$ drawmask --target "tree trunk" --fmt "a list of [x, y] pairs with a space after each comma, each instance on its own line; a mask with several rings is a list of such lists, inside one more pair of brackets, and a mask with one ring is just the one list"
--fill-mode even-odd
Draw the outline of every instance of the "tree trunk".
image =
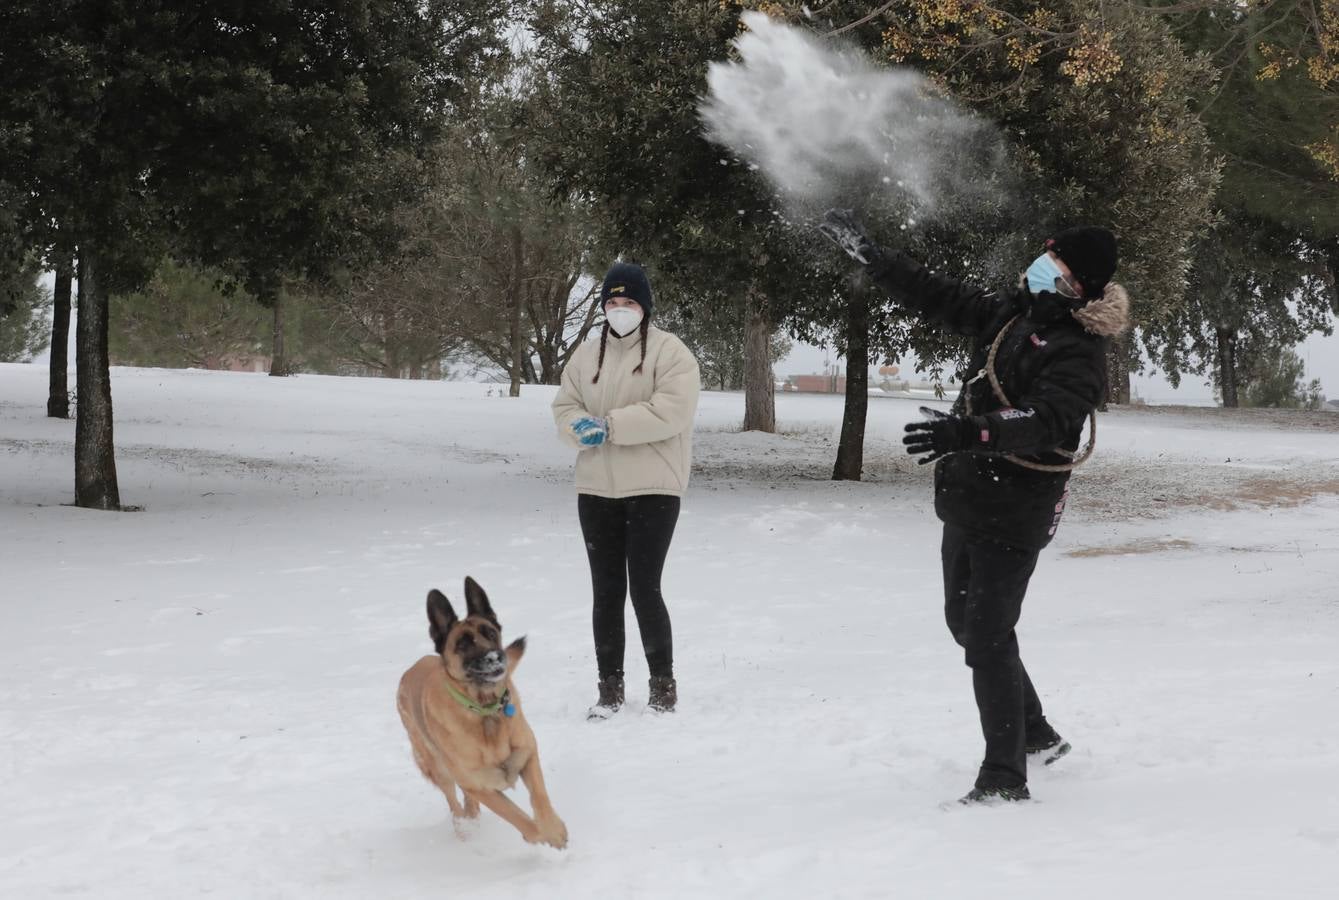
[[509, 397], [519, 397], [525, 359], [526, 342], [522, 329], [523, 321], [522, 284], [524, 255], [523, 239], [519, 226], [513, 226], [511, 235], [512, 247], [512, 266], [510, 298], [511, 310], [509, 330], [511, 356]]
[[745, 362], [745, 410], [743, 430], [775, 433], [776, 427], [775, 417], [774, 376], [772, 369], [771, 348], [772, 324], [769, 319], [766, 298], [755, 292], [750, 293], [750, 304], [746, 326], [744, 354]]
[[62, 255], [57, 259], [55, 277], [53, 312], [49, 367], [49, 392], [47, 408], [49, 417], [69, 419], [68, 358], [68, 342], [70, 322], [73, 269], [73, 259], [68, 255]]
[[1107, 392], [1103, 408], [1108, 404], [1129, 405], [1131, 397], [1130, 370], [1131, 339], [1128, 331], [1110, 340], [1106, 356], [1107, 376]]
[[285, 343], [284, 310], [282, 301], [283, 291], [277, 291], [273, 298], [273, 309], [274, 313], [272, 359], [269, 375], [274, 376], [286, 376], [291, 374], [287, 357]]
[[851, 285], [847, 311], [846, 342], [847, 353], [845, 403], [839, 446], [832, 476], [833, 480], [861, 480], [863, 465], [863, 452], [868, 406], [869, 330], [868, 315], [868, 286], [863, 277], [857, 277]]
[[547, 344], [539, 348], [539, 360], [540, 366], [539, 383], [547, 385], [561, 385], [561, 368], [559, 362], [559, 349]]
[[108, 350], [108, 324], [109, 296], [99, 283], [100, 275], [96, 253], [86, 248], [81, 248], [76, 335], [76, 363], [77, 397], [75, 447], [76, 485], [76, 507], [118, 511], [120, 504], [114, 455], [112, 405]]
[[1216, 333], [1218, 376], [1219, 386], [1222, 397], [1223, 408], [1239, 408], [1239, 402], [1236, 353], [1236, 334], [1232, 329], [1217, 328]]

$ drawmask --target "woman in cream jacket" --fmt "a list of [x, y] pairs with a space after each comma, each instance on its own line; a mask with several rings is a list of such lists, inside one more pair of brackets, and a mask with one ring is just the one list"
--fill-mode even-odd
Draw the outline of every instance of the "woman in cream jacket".
[[662, 713], [674, 710], [678, 694], [673, 672], [671, 624], [659, 584], [691, 468], [691, 433], [700, 387], [698, 362], [681, 340], [650, 325], [654, 298], [644, 269], [630, 263], [617, 263], [607, 273], [600, 293], [606, 319], [599, 338], [581, 345], [568, 363], [552, 409], [560, 437], [580, 451], [575, 467], [579, 517], [589, 558], [594, 599], [593, 624], [599, 680], [599, 699], [589, 718], [606, 719], [620, 708], [624, 699], [625, 604], [630, 592], [650, 673], [648, 706]]

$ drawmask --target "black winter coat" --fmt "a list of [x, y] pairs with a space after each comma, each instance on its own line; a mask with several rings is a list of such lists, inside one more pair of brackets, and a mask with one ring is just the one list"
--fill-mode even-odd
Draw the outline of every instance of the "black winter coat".
[[[1108, 334], [1093, 334], [1073, 316], [1069, 302], [1047, 291], [1034, 297], [1025, 285], [1005, 292], [989, 292], [931, 272], [899, 251], [883, 251], [869, 266], [870, 277], [900, 303], [951, 332], [973, 338], [973, 354], [953, 414], [966, 416], [968, 398], [981, 436], [980, 451], [953, 453], [937, 462], [935, 474], [935, 508], [942, 521], [1014, 546], [1037, 550], [1047, 545], [1055, 534], [1066, 502], [1069, 472], [1043, 472], [1025, 468], [1001, 455], [1007, 453], [1042, 464], [1066, 464], [1071, 458], [1055, 451], [1077, 451], [1089, 416], [1104, 396]], [[1011, 405], [1006, 407], [996, 396], [987, 377], [973, 378], [985, 368], [990, 346], [1005, 327], [1009, 327], [995, 359], [995, 372]], [[1103, 301], [1118, 291], [1120, 328], [1108, 329], [1114, 334], [1124, 327], [1126, 297], [1118, 285], [1110, 285]]]

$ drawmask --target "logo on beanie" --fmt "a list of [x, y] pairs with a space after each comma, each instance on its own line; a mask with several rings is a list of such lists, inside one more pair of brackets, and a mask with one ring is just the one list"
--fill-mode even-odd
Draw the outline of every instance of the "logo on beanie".
[[609, 293], [612, 294], [622, 293], [626, 290], [626, 286], [622, 285], [618, 285], [620, 286], [613, 287], [609, 289]]

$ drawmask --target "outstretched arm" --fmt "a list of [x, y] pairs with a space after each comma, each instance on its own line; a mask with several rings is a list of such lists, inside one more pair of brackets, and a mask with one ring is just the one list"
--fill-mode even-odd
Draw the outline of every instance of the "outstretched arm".
[[1007, 299], [951, 278], [935, 274], [901, 251], [881, 248], [871, 240], [850, 210], [830, 210], [818, 228], [853, 258], [865, 265], [873, 281], [893, 297], [898, 303], [951, 332], [971, 336], [980, 335], [996, 321]]

